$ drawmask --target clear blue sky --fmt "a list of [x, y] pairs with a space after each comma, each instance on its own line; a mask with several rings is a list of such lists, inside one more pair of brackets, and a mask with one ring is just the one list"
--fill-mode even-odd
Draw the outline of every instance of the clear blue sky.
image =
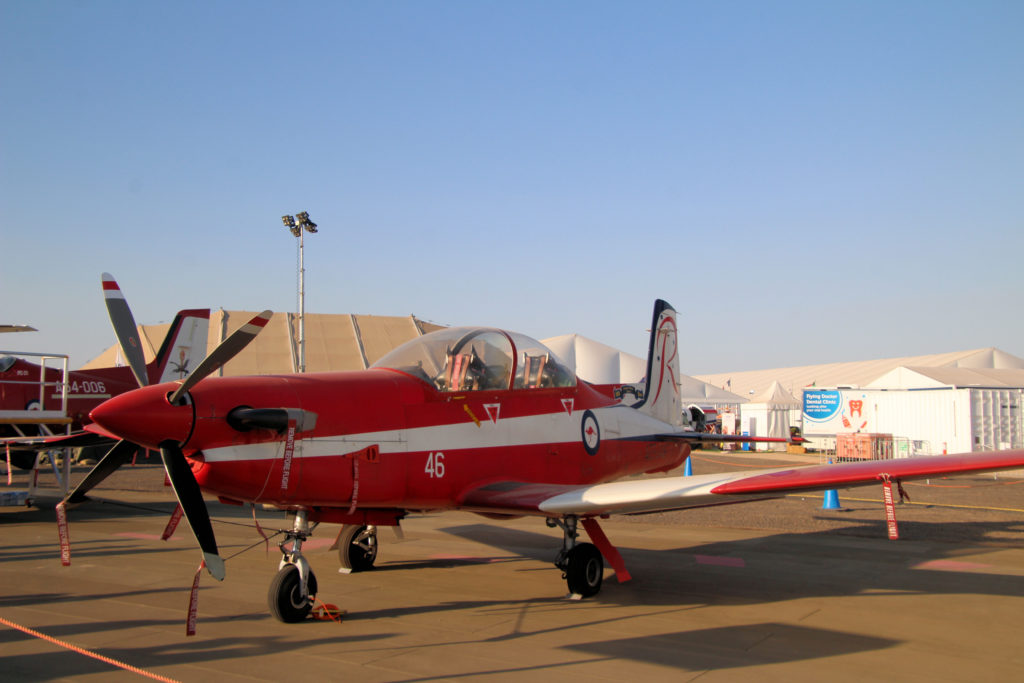
[[99, 290], [100, 272], [115, 274], [141, 324], [167, 321], [182, 307], [296, 311], [296, 246], [278, 217], [307, 209], [322, 231], [306, 240], [307, 312], [415, 315], [439, 323], [499, 325], [541, 338], [574, 332], [643, 355], [653, 299], [673, 302], [684, 318], [683, 370], [690, 374], [908, 355], [994, 346], [1024, 357], [1024, 114], [1024, 2], [1001, 2], [760, 2], [103, 2], [4, 0], [0, 5], [0, 216], [2, 252], [0, 322], [31, 324], [42, 332], [0, 337], [0, 348], [70, 353], [75, 368], [114, 343]]

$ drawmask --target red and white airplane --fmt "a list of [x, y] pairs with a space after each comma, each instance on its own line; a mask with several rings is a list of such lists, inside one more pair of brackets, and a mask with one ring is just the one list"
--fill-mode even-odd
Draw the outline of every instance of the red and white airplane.
[[[679, 365], [676, 311], [660, 299], [654, 307], [646, 380], [630, 406], [615, 398], [611, 390], [578, 380], [543, 344], [523, 335], [490, 328], [449, 328], [407, 342], [364, 371], [219, 378], [208, 376], [245, 346], [267, 324], [269, 310], [251, 319], [181, 381], [149, 385], [110, 399], [92, 411], [88, 430], [120, 440], [68, 498], [79, 498], [124, 460], [124, 452], [136, 444], [160, 450], [170, 480], [202, 550], [206, 569], [219, 580], [225, 574], [201, 489], [226, 502], [269, 504], [293, 514], [294, 522], [281, 546], [283, 557], [270, 593], [270, 611], [283, 622], [299, 621], [309, 614], [318, 583], [301, 549], [314, 521], [343, 524], [337, 543], [343, 567], [355, 571], [372, 568], [377, 552], [377, 527], [398, 525], [409, 511], [461, 509], [498, 519], [532, 514], [563, 530], [563, 543], [555, 563], [563, 572], [571, 593], [589, 597], [600, 591], [605, 559], [621, 581], [630, 579], [621, 556], [600, 528], [598, 519], [614, 513], [642, 513], [762, 499], [797, 491], [821, 490], [958, 473], [1024, 467], [1024, 450], [679, 477], [622, 479], [630, 475], [664, 472], [684, 464], [692, 444], [729, 438], [683, 429], [678, 390]], [[130, 313], [112, 279], [104, 282], [114, 330], [135, 329]], [[580, 526], [593, 542], [580, 542]]]
[[[192, 358], [198, 360], [205, 354], [209, 324], [209, 308], [178, 311], [154, 359], [148, 364], [142, 363], [136, 367], [117, 366], [67, 372], [66, 410], [61, 410], [64, 376], [57, 368], [32, 363], [14, 355], [0, 356], [0, 435], [10, 441], [11, 463], [25, 469], [32, 468], [35, 453], [24, 446], [34, 441], [26, 435], [27, 430], [42, 424], [56, 424], [60, 419], [76, 430], [88, 423], [91, 410], [113, 396], [135, 389], [141, 384], [157, 383], [183, 379], [191, 370]], [[142, 354], [137, 328], [124, 331], [127, 345]]]

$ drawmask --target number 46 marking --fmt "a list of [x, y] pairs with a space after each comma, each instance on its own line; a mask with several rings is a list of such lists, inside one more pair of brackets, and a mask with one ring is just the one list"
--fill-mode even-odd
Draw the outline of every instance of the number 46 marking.
[[445, 469], [444, 456], [443, 452], [431, 452], [428, 455], [424, 472], [431, 478], [443, 478], [445, 475]]

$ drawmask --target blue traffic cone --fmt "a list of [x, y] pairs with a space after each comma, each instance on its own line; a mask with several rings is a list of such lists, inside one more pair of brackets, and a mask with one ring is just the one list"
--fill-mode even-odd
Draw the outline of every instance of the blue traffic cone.
[[[830, 489], [824, 491], [824, 497], [822, 509], [841, 509], [841, 506], [838, 497], [837, 489]], [[832, 466], [833, 462], [831, 458], [828, 459], [828, 464]]]
[[688, 456], [685, 463], [684, 472], [684, 476], [692, 476], [692, 471], [691, 458]]

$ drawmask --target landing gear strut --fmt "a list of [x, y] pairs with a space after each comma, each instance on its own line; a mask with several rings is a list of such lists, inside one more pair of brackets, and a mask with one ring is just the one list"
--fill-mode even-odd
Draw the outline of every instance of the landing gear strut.
[[570, 515], [562, 519], [547, 518], [546, 522], [549, 527], [560, 527], [563, 531], [563, 546], [556, 558], [555, 565], [563, 571], [563, 577], [567, 582], [570, 595], [582, 597], [589, 597], [599, 593], [602, 584], [604, 567], [602, 555], [596, 546], [590, 543], [577, 543], [578, 533], [578, 520], [576, 516]]
[[[268, 601], [271, 612], [278, 620], [287, 623], [294, 623], [304, 620], [312, 609], [313, 601], [318, 589], [316, 578], [308, 562], [301, 554], [302, 543], [310, 536], [310, 529], [306, 511], [300, 510], [295, 513], [293, 528], [285, 533], [285, 538], [279, 545], [283, 556], [279, 565], [279, 571], [272, 582], [268, 594]], [[291, 542], [290, 548], [285, 547]]]

